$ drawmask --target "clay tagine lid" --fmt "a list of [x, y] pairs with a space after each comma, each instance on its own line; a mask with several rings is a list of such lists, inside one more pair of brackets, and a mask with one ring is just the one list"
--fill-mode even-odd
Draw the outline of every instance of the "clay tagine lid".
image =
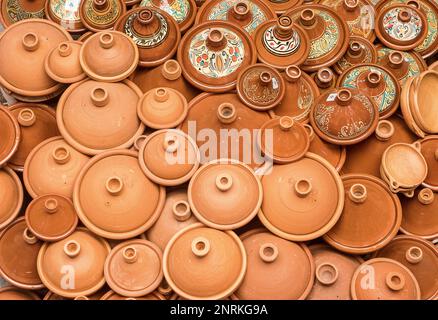
[[374, 64], [367, 63], [353, 66], [345, 70], [339, 78], [338, 81], [338, 86], [354, 89], [357, 89], [366, 95], [372, 98], [377, 106], [379, 111], [379, 119], [386, 119], [396, 112], [399, 104], [401, 90], [397, 78], [387, 69], [381, 66]]
[[163, 260], [163, 269], [166, 280], [176, 294], [184, 298], [194, 300], [216, 300], [228, 297], [237, 289], [242, 282], [247, 268], [247, 258], [244, 246], [236, 234], [232, 231], [222, 231], [206, 227], [200, 223], [196, 223], [181, 230], [172, 237], [165, 250]]
[[[148, 229], [157, 219], [163, 207], [165, 199], [165, 189], [150, 181], [143, 173], [138, 162], [138, 152], [126, 150], [112, 150], [93, 157], [83, 168], [76, 181], [73, 198], [74, 205], [81, 222], [94, 233], [109, 239], [128, 239], [139, 235]], [[147, 200], [145, 203], [145, 195], [147, 195]]]
[[420, 141], [421, 147], [421, 153], [424, 157], [427, 163], [428, 167], [428, 173], [425, 180], [423, 181], [422, 185], [433, 190], [434, 191], [438, 191], [438, 135], [430, 135]]
[[422, 73], [413, 83], [414, 89], [414, 94], [410, 96], [414, 103], [410, 103], [410, 108], [416, 123], [424, 132], [432, 134], [438, 134], [438, 106], [435, 101], [435, 97], [436, 93], [431, 89], [438, 85], [438, 72], [428, 70]]
[[36, 293], [26, 290], [21, 289], [11, 286], [8, 286], [0, 288], [0, 300], [40, 300], [40, 299]]
[[348, 145], [357, 143], [364, 140], [373, 133], [377, 125], [379, 114], [375, 102], [367, 95], [357, 90], [344, 88], [330, 90], [318, 98], [312, 108], [310, 116], [310, 121], [314, 130], [320, 137], [328, 142], [341, 145]]
[[327, 67], [332, 65], [344, 55], [348, 47], [348, 38], [350, 34], [346, 21], [341, 18], [334, 9], [324, 5], [314, 4], [306, 4], [306, 5], [295, 7], [283, 15], [291, 17], [294, 22], [305, 30], [310, 40], [310, 51], [308, 56], [301, 68], [305, 71], [311, 72], [319, 70], [322, 67]]
[[80, 50], [82, 46], [82, 42], [76, 41], [69, 41], [61, 43], [48, 54], [45, 60], [45, 69], [50, 78], [58, 82], [65, 83], [72, 83], [77, 82], [85, 78], [86, 76], [80, 64]]
[[188, 197], [191, 209], [193, 213], [199, 221], [210, 227], [222, 230], [229, 230], [236, 229], [245, 225], [255, 217], [260, 208], [263, 196], [263, 192], [261, 184], [258, 178], [250, 167], [236, 160], [224, 159], [215, 160], [203, 165], [194, 175], [191, 180], [188, 189]]
[[5, 228], [0, 235], [0, 275], [9, 283], [20, 288], [32, 290], [44, 288], [37, 271], [37, 259], [38, 253], [42, 244], [29, 230], [26, 225], [24, 218], [19, 218]]
[[20, 95], [44, 100], [43, 96], [47, 96], [56, 93], [62, 88], [60, 84], [51, 79], [46, 73], [44, 69], [44, 61], [48, 53], [60, 43], [64, 41], [71, 41], [72, 39], [68, 32], [60, 26], [50, 21], [41, 19], [29, 19], [15, 23], [0, 34], [0, 51], [1, 53], [0, 60], [9, 62], [0, 66], [0, 84], [8, 90]]
[[45, 0], [26, 0], [22, 1], [18, 0], [12, 0], [10, 1], [1, 1], [1, 5], [0, 22], [4, 28], [8, 27], [13, 24], [22, 20], [29, 19], [43, 19], [45, 16]]
[[116, 30], [124, 33], [132, 39], [139, 49], [139, 65], [143, 67], [152, 67], [161, 64], [174, 56], [178, 47], [180, 39], [180, 32], [178, 24], [170, 15], [163, 11], [155, 8], [144, 8], [140, 7], [129, 11], [120, 18], [114, 28]]
[[237, 79], [237, 93], [244, 104], [253, 109], [261, 111], [265, 111], [273, 108], [283, 100], [285, 93], [285, 82], [283, 78], [277, 70], [264, 64], [256, 64], [247, 67], [241, 71]]
[[188, 181], [195, 173], [199, 166], [200, 156], [198, 148], [195, 141], [189, 136], [180, 130], [159, 130], [147, 136], [139, 152], [139, 160], [141, 168], [146, 176], [155, 183], [165, 186], [174, 186], [182, 184]]
[[88, 29], [94, 32], [97, 32], [113, 28], [118, 19], [125, 13], [126, 9], [125, 5], [124, 0], [84, 0], [80, 2], [79, 13], [80, 18], [82, 22], [86, 27]]
[[140, 239], [136, 239], [121, 243], [112, 249], [106, 260], [104, 271], [105, 279], [108, 284], [116, 293], [129, 297], [140, 297], [150, 293], [158, 287], [163, 278], [162, 263], [162, 252], [155, 244], [149, 241]]
[[162, 300], [168, 300], [164, 296], [157, 292], [153, 292], [144, 296], [140, 297], [135, 297], [137, 298], [123, 296], [118, 294], [111, 290], [110, 290], [101, 297], [100, 300], [153, 300], [157, 301]]
[[78, 174], [81, 169], [90, 158], [77, 151], [73, 148], [61, 137], [54, 137], [43, 141], [32, 150], [26, 160], [24, 168], [23, 177], [24, 183], [29, 194], [34, 198], [46, 194], [58, 194], [70, 198], [72, 197], [74, 183]]
[[8, 167], [0, 168], [0, 199], [2, 199], [2, 204], [0, 208], [0, 231], [7, 226], [17, 217], [20, 212], [21, 207], [23, 202], [23, 188], [20, 179], [14, 171]]
[[324, 235], [324, 240], [337, 249], [343, 252], [354, 254], [363, 254], [372, 252], [386, 245], [397, 233], [401, 224], [402, 214], [400, 201], [396, 195], [390, 191], [385, 182], [373, 176], [360, 174], [351, 174], [342, 176], [343, 185], [346, 192], [344, 207], [340, 218], [337, 223], [328, 233]]
[[280, 1], [272, 0], [261, 0], [264, 2], [274, 10], [276, 14], [280, 16], [282, 14], [288, 10], [297, 6], [299, 6], [306, 1], [300, 0], [284, 0]]
[[312, 255], [305, 244], [300, 244], [288, 241], [271, 234], [268, 230], [262, 228], [249, 231], [240, 236], [247, 254], [248, 265], [244, 279], [239, 288], [234, 292], [233, 299], [246, 300], [305, 300], [311, 289], [314, 281], [315, 266]]
[[343, 72], [347, 69], [355, 65], [365, 63], [377, 63], [378, 53], [373, 43], [366, 39], [362, 37], [358, 36], [350, 36], [349, 41], [349, 46], [344, 56], [340, 58], [333, 67], [340, 76]]
[[0, 107], [0, 139], [2, 142], [0, 146], [0, 167], [6, 164], [11, 158], [18, 150], [19, 145], [21, 138], [21, 131], [18, 122], [9, 108]]
[[355, 272], [352, 279], [351, 290], [352, 300], [419, 300], [421, 295], [419, 285], [411, 271], [400, 263], [394, 260], [385, 258], [376, 258], [364, 262]]
[[264, 194], [263, 203], [259, 215], [261, 222], [273, 233], [283, 238], [294, 241], [305, 241], [317, 238], [324, 234], [334, 226], [341, 214], [344, 201], [344, 190], [341, 179], [334, 167], [321, 157], [315, 154], [308, 153], [298, 161], [283, 165], [274, 165], [270, 174], [265, 175], [261, 178]]
[[136, 138], [143, 133], [144, 127], [137, 115], [137, 104], [142, 94], [136, 85], [128, 80], [116, 83], [107, 83], [87, 79], [81, 82], [71, 85], [63, 94], [58, 102], [57, 113], [58, 128], [65, 139], [81, 153], [94, 155], [109, 149], [130, 147]]
[[45, 3], [45, 9], [46, 17], [50, 20], [62, 26], [69, 32], [73, 34], [78, 34], [83, 32], [87, 30], [81, 20], [79, 12], [79, 9], [81, 1], [57, 0], [46, 0]]
[[51, 242], [61, 240], [73, 233], [76, 228], [78, 222], [78, 218], [76, 212], [70, 199], [59, 195], [54, 194], [50, 195], [44, 195], [33, 200], [27, 207], [25, 215], [27, 225], [30, 231], [38, 238], [42, 240]]
[[184, 77], [194, 86], [204, 91], [213, 92], [224, 92], [235, 88], [238, 74], [247, 66], [254, 64], [257, 58], [255, 47], [249, 34], [244, 31], [234, 24], [223, 21], [208, 21], [194, 27], [187, 32], [182, 39], [180, 47], [177, 54], [177, 58], [182, 70]]
[[184, 120], [187, 115], [188, 109], [186, 98], [178, 91], [174, 89], [166, 87], [159, 87], [148, 91], [142, 96], [137, 106], [137, 112], [138, 116], [144, 124], [150, 128], [157, 129], [168, 129], [176, 127]]
[[[65, 239], [52, 243], [45, 243], [42, 247], [38, 255], [38, 272], [44, 284], [50, 291], [67, 298], [74, 298], [80, 296], [87, 296], [96, 292], [105, 284], [104, 273], [104, 268], [105, 260], [110, 251], [110, 247], [106, 240], [95, 235], [84, 228], [80, 228]], [[70, 282], [73, 275], [74, 283]]]

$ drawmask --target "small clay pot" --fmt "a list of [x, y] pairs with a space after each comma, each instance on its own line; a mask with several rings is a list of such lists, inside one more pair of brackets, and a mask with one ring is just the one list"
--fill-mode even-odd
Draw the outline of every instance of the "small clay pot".
[[84, 79], [86, 76], [80, 64], [80, 51], [83, 43], [79, 41], [68, 41], [61, 43], [55, 48], [50, 51], [46, 57], [44, 67], [49, 77], [58, 82], [63, 83], [73, 83]]
[[11, 286], [6, 286], [8, 287], [4, 287], [0, 288], [0, 300], [40, 300], [40, 299], [36, 293], [26, 290], [21, 289]]
[[88, 29], [94, 32], [98, 32], [103, 30], [112, 29], [117, 21], [126, 11], [126, 6], [123, 0], [84, 0], [80, 2], [79, 11], [79, 16], [82, 22], [86, 27]]
[[40, 0], [36, 1], [32, 0], [27, 0], [23, 1], [1, 1], [0, 23], [4, 28], [8, 27], [13, 24], [25, 19], [42, 19], [46, 16], [45, 11], [45, 0]]
[[77, 35], [82, 33], [87, 30], [81, 20], [79, 10], [80, 5], [81, 1], [71, 2], [64, 0], [49, 0], [45, 2], [45, 16], [50, 20], [60, 25], [73, 35]]
[[0, 107], [0, 138], [2, 142], [0, 149], [0, 167], [3, 167], [13, 156], [18, 150], [19, 145], [21, 138], [21, 131], [18, 122], [14, 116], [9, 109], [4, 107]]
[[344, 56], [339, 59], [333, 66], [334, 70], [340, 75], [347, 69], [358, 64], [367, 63], [377, 63], [378, 53], [373, 43], [366, 39], [362, 37], [358, 36], [350, 36], [349, 41], [349, 46]]
[[8, 226], [19, 214], [22, 206], [23, 200], [23, 188], [20, 179], [14, 171], [8, 167], [0, 168], [0, 197], [2, 200], [2, 204], [0, 207], [0, 230], [1, 230]]
[[167, 300], [164, 296], [157, 292], [153, 292], [144, 296], [140, 297], [132, 298], [134, 297], [126, 297], [118, 294], [111, 290], [110, 290], [101, 297], [100, 300]]

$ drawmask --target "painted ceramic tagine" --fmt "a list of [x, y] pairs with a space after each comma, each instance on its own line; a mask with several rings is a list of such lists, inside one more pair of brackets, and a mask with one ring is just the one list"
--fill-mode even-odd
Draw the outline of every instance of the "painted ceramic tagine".
[[430, 135], [420, 141], [421, 147], [421, 153], [424, 157], [427, 163], [428, 167], [428, 173], [425, 179], [422, 184], [423, 186], [431, 189], [436, 192], [438, 191], [438, 135]]
[[255, 63], [257, 58], [255, 47], [251, 38], [247, 33], [230, 22], [218, 21], [209, 21], [198, 25], [189, 30], [184, 36], [179, 47], [177, 57], [184, 76], [192, 85], [204, 91], [211, 92], [224, 92], [229, 91], [235, 88], [238, 74], [246, 67]]
[[0, 288], [0, 300], [40, 300], [40, 299], [36, 293], [26, 290], [21, 289], [11, 286], [6, 286], [8, 287], [4, 287]]
[[45, 11], [45, 0], [3, 0], [0, 2], [1, 8], [0, 19], [0, 23], [6, 28], [13, 24], [22, 20], [29, 19], [42, 19], [46, 16]]
[[264, 2], [273, 9], [278, 16], [282, 15], [282, 14], [288, 10], [297, 6], [299, 6], [305, 1], [301, 0], [279, 0], [281, 1], [275, 0], [261, 0]]
[[79, 15], [80, 19], [87, 29], [96, 32], [113, 28], [118, 19], [125, 13], [126, 7], [123, 0], [81, 0], [79, 10]]
[[0, 107], [0, 138], [2, 142], [0, 146], [0, 167], [4, 166], [14, 155], [18, 150], [21, 138], [21, 132], [19, 124], [12, 112], [8, 108], [4, 107]]
[[369, 41], [364, 38], [357, 36], [350, 36], [349, 41], [349, 46], [344, 56], [339, 59], [333, 67], [336, 72], [340, 75], [347, 69], [355, 65], [365, 63], [376, 63], [378, 55], [377, 51], [373, 43]]
[[165, 250], [163, 260], [163, 269], [165, 278], [173, 290], [181, 297], [194, 300], [217, 300], [230, 296], [242, 283], [247, 267], [247, 258], [244, 246], [236, 234], [232, 231], [222, 231], [206, 227], [200, 223], [196, 223], [181, 230], [172, 237]]
[[134, 297], [126, 297], [118, 294], [111, 290], [110, 290], [101, 297], [100, 300], [167, 300], [164, 296], [157, 292], [153, 292], [144, 296], [140, 297], [132, 298]]
[[87, 30], [80, 18], [79, 9], [81, 1], [61, 0], [46, 0], [45, 3], [45, 12], [48, 19], [58, 24], [64, 28], [69, 32], [75, 35], [80, 34]]
[[47, 55], [44, 66], [49, 77], [58, 82], [63, 83], [73, 83], [84, 79], [86, 76], [80, 64], [80, 50], [82, 46], [82, 42], [76, 41], [68, 41], [66, 42], [62, 42]]
[[0, 199], [2, 199], [2, 205], [0, 208], [0, 230], [6, 227], [17, 217], [20, 212], [21, 207], [23, 202], [23, 188], [20, 179], [14, 171], [8, 167], [3, 167], [5, 168], [0, 169]]
[[336, 87], [336, 83], [337, 77], [330, 67], [325, 67], [321, 68], [316, 72], [310, 75], [318, 87], [321, 95], [322, 95]]
[[305, 300], [312, 287], [314, 279], [315, 267], [312, 255], [306, 245], [290, 242], [274, 235], [265, 229], [261, 228], [252, 230], [245, 233], [240, 236], [246, 251], [248, 264], [244, 279], [242, 283], [232, 296], [232, 299], [247, 300]]
[[130, 37], [135, 43], [139, 50], [139, 65], [142, 67], [153, 67], [161, 64], [174, 56], [178, 47], [181, 38], [179, 27], [175, 20], [166, 12], [156, 8], [145, 8], [141, 7], [129, 11], [119, 18], [114, 29], [124, 33]]

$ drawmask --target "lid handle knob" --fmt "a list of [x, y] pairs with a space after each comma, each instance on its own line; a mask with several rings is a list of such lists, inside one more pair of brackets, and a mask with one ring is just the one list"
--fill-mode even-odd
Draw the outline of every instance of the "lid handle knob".
[[386, 120], [380, 120], [376, 128], [375, 133], [377, 139], [381, 141], [386, 141], [390, 139], [394, 134], [395, 130], [394, 126], [390, 121]]
[[96, 87], [92, 89], [90, 96], [93, 104], [98, 107], [102, 107], [106, 105], [108, 105], [107, 104], [109, 100], [109, 96], [108, 91], [104, 88], [100, 87]]
[[334, 77], [333, 72], [328, 68], [321, 68], [317, 73], [315, 78], [317, 86], [321, 88], [326, 88], [330, 87], [333, 81]]
[[225, 192], [232, 188], [233, 181], [232, 176], [226, 173], [222, 173], [222, 174], [217, 175], [215, 183], [217, 188], [221, 191]]
[[164, 102], [168, 100], [169, 98], [169, 91], [165, 88], [156, 88], [154, 92], [154, 99], [158, 102]]
[[433, 202], [435, 196], [432, 190], [428, 188], [423, 188], [418, 194], [418, 199], [420, 203], [427, 205]]
[[36, 117], [34, 111], [29, 108], [25, 108], [25, 109], [20, 110], [18, 116], [18, 121], [21, 126], [27, 127], [31, 126], [35, 123], [36, 119]]
[[360, 56], [363, 52], [363, 48], [360, 42], [354, 40], [350, 42], [348, 50], [348, 55], [352, 57], [356, 57]]
[[301, 24], [305, 26], [311, 26], [315, 23], [316, 19], [314, 11], [311, 9], [305, 9], [301, 11], [300, 18]]
[[[102, 32], [100, 35], [99, 40], [100, 46], [105, 49], [107, 49], [111, 48], [114, 44], [114, 37], [111, 33], [107, 32]], [[94, 0], [97, 1], [102, 1], [100, 0]]]
[[163, 148], [165, 152], [170, 153], [172, 154], [176, 152], [180, 146], [180, 143], [177, 137], [177, 136], [166, 134], [166, 135], [163, 141]]
[[398, 291], [402, 289], [405, 285], [405, 279], [404, 275], [398, 272], [389, 272], [386, 277], [385, 281], [387, 286], [392, 290], [394, 291]]
[[297, 196], [302, 198], [307, 196], [311, 193], [312, 189], [312, 185], [309, 179], [300, 179], [296, 181], [294, 186], [295, 192], [297, 195]]
[[422, 261], [423, 259], [423, 253], [422, 249], [416, 246], [415, 246], [408, 248], [408, 250], [406, 252], [406, 260], [412, 264], [416, 264]]
[[406, 62], [405, 61], [402, 53], [398, 51], [393, 51], [388, 54], [388, 63], [392, 68], [397, 69], [401, 68]]
[[137, 251], [134, 247], [130, 246], [127, 247], [122, 250], [122, 255], [125, 262], [131, 264], [137, 261], [138, 255]]
[[61, 57], [65, 57], [69, 56], [72, 52], [72, 48], [70, 44], [66, 42], [65, 42], [58, 44], [58, 52]]
[[348, 195], [351, 201], [355, 202], [356, 203], [362, 203], [366, 200], [367, 196], [367, 191], [366, 187], [362, 184], [353, 184], [350, 188]]
[[70, 160], [71, 156], [70, 151], [64, 146], [59, 146], [55, 148], [52, 153], [52, 156], [54, 160], [57, 164], [64, 164], [68, 162]]
[[154, 17], [153, 12], [149, 9], [147, 8], [140, 10], [137, 16], [137, 20], [143, 25], [147, 25], [149, 24], [153, 21]]
[[194, 239], [193, 240], [191, 246], [191, 247], [193, 254], [200, 258], [203, 257], [208, 254], [208, 253], [210, 249], [210, 244], [209, 240], [204, 237], [198, 237]]
[[23, 238], [26, 243], [31, 245], [37, 243], [38, 240], [34, 234], [27, 228], [25, 228], [23, 232]]
[[116, 176], [113, 176], [108, 178], [105, 184], [106, 189], [111, 195], [115, 196], [120, 194], [124, 186], [123, 181], [120, 177]]
[[55, 198], [49, 197], [51, 198], [46, 199], [44, 203], [44, 207], [46, 211], [46, 212], [50, 213], [54, 213], [57, 211], [59, 206], [58, 202]]
[[233, 8], [233, 13], [234, 17], [238, 20], [243, 20], [247, 18], [250, 12], [250, 11], [249, 7], [247, 3], [242, 1], [240, 1], [236, 3]]
[[340, 89], [337, 93], [337, 95], [336, 100], [338, 104], [342, 106], [346, 106], [350, 104], [352, 99], [352, 94], [350, 90], [346, 89]]
[[347, 11], [353, 11], [358, 7], [359, 3], [359, 1], [357, 0], [344, 0], [344, 6]]
[[294, 119], [291, 117], [287, 116], [283, 116], [279, 119], [279, 123], [280, 127], [283, 131], [287, 131], [291, 129], [294, 125]]
[[218, 50], [226, 45], [226, 40], [224, 36], [222, 31], [218, 29], [212, 29], [208, 35], [206, 44], [207, 44], [208, 47], [215, 50]]
[[259, 255], [262, 260], [267, 263], [270, 263], [276, 260], [279, 254], [279, 253], [278, 249], [276, 245], [272, 243], [266, 243], [262, 245], [261, 244], [259, 251]]
[[174, 203], [172, 209], [175, 219], [182, 222], [188, 220], [191, 216], [191, 211], [190, 206], [188, 202], [184, 200], [179, 200]]
[[402, 22], [406, 23], [410, 21], [411, 19], [411, 12], [405, 9], [401, 9], [398, 14], [398, 19]]
[[284, 39], [290, 38], [293, 32], [293, 23], [292, 19], [288, 16], [283, 16], [278, 19], [275, 27], [274, 30], [275, 33], [279, 38]]
[[79, 243], [75, 240], [70, 240], [66, 242], [64, 246], [64, 253], [71, 258], [77, 257], [80, 252], [81, 248], [81, 247]]
[[380, 72], [372, 71], [370, 71], [367, 76], [366, 81], [368, 87], [373, 88], [377, 87], [382, 81], [382, 77]]
[[167, 61], [163, 64], [161, 71], [161, 72], [164, 78], [171, 81], [178, 80], [176, 79], [180, 78], [182, 72], [181, 68], [179, 64], [176, 60], [171, 59]]
[[109, 5], [109, 4], [108, 0], [93, 0], [93, 7], [98, 11], [103, 11], [107, 9]]
[[35, 51], [39, 46], [39, 41], [38, 37], [35, 33], [31, 32], [28, 32], [23, 36], [22, 41], [23, 46], [26, 51]]
[[337, 281], [339, 274], [338, 268], [333, 264], [332, 263], [324, 262], [317, 266], [316, 271], [316, 277], [318, 281], [322, 284], [327, 286], [331, 285]]
[[286, 79], [290, 82], [295, 82], [299, 80], [301, 76], [301, 71], [299, 67], [295, 65], [291, 65], [286, 68], [285, 73]]
[[217, 115], [220, 122], [224, 124], [229, 124], [233, 122], [234, 122], [237, 117], [237, 114], [236, 109], [234, 105], [230, 103], [225, 102], [221, 104], [220, 104], [217, 111]]
[[262, 71], [259, 76], [259, 77], [261, 84], [266, 86], [272, 83], [272, 77], [271, 73], [266, 71]]

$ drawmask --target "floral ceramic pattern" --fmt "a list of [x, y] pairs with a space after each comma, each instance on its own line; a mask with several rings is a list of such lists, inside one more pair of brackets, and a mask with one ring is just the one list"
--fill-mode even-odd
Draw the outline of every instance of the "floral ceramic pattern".
[[21, 20], [33, 18], [38, 18], [43, 19], [44, 17], [44, 9], [34, 12], [29, 12], [25, 10], [21, 7], [20, 2], [19, 0], [7, 0], [6, 7], [8, 17], [11, 21], [16, 22], [20, 21]]
[[301, 41], [299, 34], [293, 29], [290, 39], [284, 40], [277, 38], [274, 31], [276, 26], [271, 26], [264, 32], [263, 37], [263, 43], [266, 49], [271, 53], [278, 56], [288, 56], [294, 53], [299, 48]]
[[[362, 49], [365, 53], [362, 60], [355, 63], [356, 64], [364, 63], [368, 63], [372, 62], [373, 58], [373, 54], [370, 48], [361, 44], [361, 47]], [[337, 63], [337, 64], [341, 70], [345, 70], [353, 65], [344, 57], [342, 57]]]
[[93, 24], [100, 25], [104, 25], [113, 23], [117, 20], [120, 15], [122, 11], [121, 5], [120, 5], [119, 1], [115, 0], [110, 0], [110, 9], [102, 13], [96, 12], [93, 5], [93, 1], [89, 0], [85, 4], [85, 14], [88, 20], [93, 22]]
[[[404, 60], [408, 63], [409, 67], [407, 74], [399, 81], [403, 84], [409, 78], [418, 75], [421, 71], [420, 67], [418, 63], [412, 55], [408, 52], [403, 52], [399, 51], [403, 56]], [[395, 50], [390, 49], [385, 47], [382, 47], [378, 49], [378, 60], [379, 62], [385, 57]]]
[[316, 10], [315, 14], [319, 15], [325, 22], [325, 29], [322, 35], [318, 38], [311, 41], [311, 46], [309, 54], [307, 59], [317, 59], [322, 57], [330, 53], [334, 49], [337, 44], [339, 40], [339, 35], [341, 32], [337, 23], [336, 19], [328, 13], [324, 11], [320, 11]]
[[244, 45], [242, 39], [232, 31], [222, 28], [215, 28], [223, 33], [226, 43], [225, 47], [218, 51], [213, 51], [208, 48], [206, 41], [211, 29], [206, 29], [195, 35], [191, 41], [188, 56], [189, 54], [189, 60], [194, 68], [203, 75], [212, 78], [220, 78], [230, 75], [238, 69], [242, 63], [245, 53]]
[[411, 14], [411, 18], [409, 22], [403, 22], [398, 19], [398, 15], [401, 9], [399, 8], [393, 8], [387, 12], [383, 17], [383, 27], [386, 33], [392, 38], [401, 41], [409, 41], [414, 39], [418, 37], [421, 32], [423, 27], [421, 19], [416, 12], [408, 8], [406, 8]]
[[[177, 0], [173, 1], [169, 0], [160, 0], [160, 5], [159, 3], [158, 8], [166, 12], [174, 18], [177, 22], [179, 24], [183, 23], [187, 18], [190, 12], [190, 3], [186, 0]], [[153, 7], [155, 6], [152, 0], [142, 0], [139, 6], [146, 7]]]
[[279, 79], [274, 77], [272, 79], [272, 84], [266, 85], [261, 84], [259, 79], [260, 75], [263, 70], [258, 69], [254, 70], [250, 70], [246, 75], [243, 82], [243, 91], [246, 97], [253, 102], [259, 104], [269, 104], [276, 100], [280, 92]]
[[80, 0], [50, 0], [50, 10], [57, 18], [61, 20], [61, 24], [64, 22], [68, 23], [69, 22], [75, 22], [80, 21], [79, 10]]
[[312, 89], [310, 85], [305, 81], [300, 80], [299, 87], [299, 93], [297, 99], [297, 105], [300, 110], [304, 110], [303, 113], [296, 117], [293, 118], [298, 121], [307, 118], [314, 101], [314, 97], [312, 93]]
[[133, 25], [134, 21], [138, 15], [138, 13], [134, 14], [129, 17], [125, 23], [124, 28], [124, 33], [133, 39], [133, 40], [139, 47], [148, 48], [156, 47], [164, 41], [168, 34], [168, 24], [165, 18], [158, 12], [154, 12], [155, 16], [156, 16], [160, 23], [160, 28], [153, 34], [145, 36], [139, 34], [134, 30]]

